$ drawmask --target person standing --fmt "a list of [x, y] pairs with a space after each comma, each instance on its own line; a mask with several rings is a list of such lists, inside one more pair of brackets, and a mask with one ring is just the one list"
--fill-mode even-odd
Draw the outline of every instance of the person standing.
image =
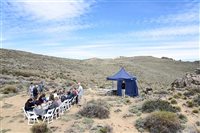
[[33, 98], [36, 100], [38, 96], [38, 86], [36, 85], [33, 89]]
[[122, 97], [125, 97], [125, 91], [126, 85], [124, 80], [123, 79], [121, 87], [122, 89]]
[[82, 98], [83, 94], [83, 86], [82, 88], [80, 81], [78, 84], [78, 101], [79, 105]]
[[42, 80], [38, 86], [38, 92], [41, 94], [43, 92], [44, 88], [44, 82]]
[[35, 87], [33, 83], [31, 81], [28, 92], [30, 97], [33, 97], [33, 91], [34, 87]]

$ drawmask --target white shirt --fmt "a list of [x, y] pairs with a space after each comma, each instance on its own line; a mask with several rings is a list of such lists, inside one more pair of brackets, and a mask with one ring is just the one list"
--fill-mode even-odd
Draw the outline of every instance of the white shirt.
[[78, 90], [78, 95], [82, 96], [83, 94], [83, 88], [80, 84]]
[[32, 93], [34, 88], [34, 85], [31, 85], [29, 88], [29, 93]]

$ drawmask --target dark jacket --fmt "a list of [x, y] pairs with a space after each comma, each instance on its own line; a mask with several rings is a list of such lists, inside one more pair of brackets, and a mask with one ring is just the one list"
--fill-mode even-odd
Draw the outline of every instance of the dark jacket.
[[34, 103], [32, 102], [30, 103], [29, 101], [25, 103], [25, 111], [32, 111], [34, 107]]
[[35, 98], [38, 94], [38, 91], [36, 87], [34, 87], [33, 91], [33, 95]]
[[121, 87], [123, 88], [121, 89], [125, 89], [125, 85], [126, 87], [125, 83], [122, 83]]

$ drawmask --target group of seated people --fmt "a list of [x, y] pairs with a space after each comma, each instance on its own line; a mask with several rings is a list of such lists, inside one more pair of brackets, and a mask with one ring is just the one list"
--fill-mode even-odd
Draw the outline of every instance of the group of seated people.
[[39, 94], [43, 93], [44, 89], [45, 89], [44, 86], [44, 81], [39, 82], [41, 83], [35, 84], [32, 82], [31, 82], [29, 87], [27, 91], [31, 98], [32, 97], [36, 99], [37, 98]]
[[48, 108], [45, 109], [45, 113], [46, 112], [50, 109], [56, 108], [60, 106], [62, 102], [68, 99], [71, 99], [76, 96], [76, 97], [75, 101], [77, 105], [80, 99], [79, 97], [78, 99], [78, 95], [82, 92], [78, 92], [77, 88], [73, 88], [73, 89], [68, 90], [70, 91], [60, 90], [58, 91], [56, 90], [50, 93], [49, 97], [46, 97], [45, 93], [40, 93], [38, 99], [37, 97], [33, 97], [29, 98], [25, 104], [25, 111], [34, 111], [34, 109], [40, 106], [44, 105], [48, 105]]

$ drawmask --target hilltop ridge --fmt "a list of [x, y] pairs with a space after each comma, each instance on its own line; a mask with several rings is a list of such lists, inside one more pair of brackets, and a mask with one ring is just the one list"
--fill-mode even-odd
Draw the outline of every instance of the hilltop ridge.
[[117, 72], [121, 68], [119, 67], [124, 67], [130, 74], [134, 74], [137, 78], [140, 86], [143, 87], [148, 85], [153, 86], [157, 84], [161, 86], [166, 86], [172, 83], [177, 77], [181, 77], [183, 75], [187, 72], [192, 72], [199, 66], [198, 63], [192, 62], [185, 62], [165, 59], [157, 58], [150, 56], [123, 57], [112, 59], [103, 59], [95, 58], [83, 60], [62, 58], [55, 57], [35, 54], [28, 52], [14, 50], [0, 49], [1, 75], [9, 75], [14, 77], [19, 76], [29, 78], [31, 77], [36, 80], [59, 80], [59, 82], [73, 81], [76, 82], [81, 81], [87, 86], [91, 87], [96, 86], [104, 88], [110, 85], [110, 82], [106, 81], [106, 77], [111, 75]]

